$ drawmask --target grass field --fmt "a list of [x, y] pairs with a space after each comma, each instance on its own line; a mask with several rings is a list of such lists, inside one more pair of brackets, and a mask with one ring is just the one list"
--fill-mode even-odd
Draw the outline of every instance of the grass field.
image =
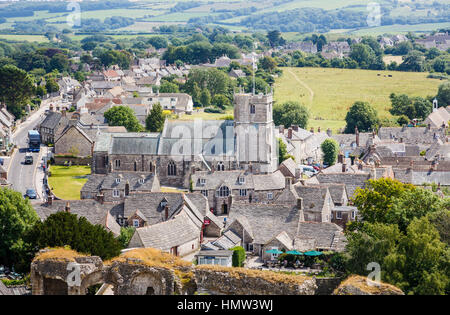
[[197, 112], [194, 108], [194, 110], [192, 115], [183, 115], [179, 117], [179, 120], [192, 120], [196, 119], [211, 120], [218, 120], [223, 119], [228, 116], [233, 115], [233, 108], [229, 107], [231, 108], [229, 108], [225, 110], [225, 114], [207, 113], [206, 113], [202, 111]]
[[0, 34], [0, 39], [10, 40], [17, 41], [39, 42], [49, 42], [49, 41], [45, 36], [41, 35], [20, 35]]
[[83, 186], [88, 180], [86, 176], [90, 174], [91, 170], [90, 166], [73, 166], [69, 167], [52, 165], [50, 169], [51, 175], [48, 180], [49, 180], [49, 186], [52, 188], [53, 194], [59, 198], [67, 200], [80, 200], [80, 191]]
[[311, 114], [310, 127], [330, 128], [336, 131], [345, 126], [345, 116], [350, 106], [357, 101], [363, 101], [368, 102], [376, 108], [381, 118], [391, 117], [388, 111], [390, 107], [389, 94], [394, 93], [403, 93], [412, 96], [422, 96], [435, 95], [442, 81], [434, 79], [426, 79], [428, 73], [415, 73], [391, 71], [383, 71], [313, 68], [282, 68], [284, 74], [275, 81], [275, 100], [279, 103], [291, 100], [300, 102], [308, 107]]

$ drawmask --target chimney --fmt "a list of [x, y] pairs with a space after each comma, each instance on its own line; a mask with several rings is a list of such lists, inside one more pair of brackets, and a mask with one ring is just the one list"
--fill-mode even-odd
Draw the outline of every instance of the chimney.
[[314, 127], [311, 127], [310, 132], [313, 133], [314, 133]]
[[288, 134], [287, 138], [290, 139], [292, 139], [292, 129], [290, 126], [288, 129]]
[[62, 112], [62, 117], [66, 117], [66, 109], [63, 109]]
[[346, 163], [343, 163], [342, 166], [342, 172], [345, 173], [346, 171], [346, 167], [347, 167]]
[[329, 127], [326, 132], [329, 138], [330, 137], [332, 136], [332, 131]]
[[91, 123], [90, 128], [91, 129], [93, 129], [93, 123]]
[[50, 193], [47, 198], [47, 205], [51, 206], [53, 201], [53, 195]]
[[356, 125], [355, 128], [355, 132], [356, 142], [356, 146], [359, 147], [360, 145], [359, 131]]
[[292, 177], [285, 177], [285, 188], [288, 189], [291, 187], [292, 183]]
[[284, 126], [279, 126], [279, 132], [280, 134], [284, 134]]
[[297, 206], [298, 210], [303, 210], [303, 200], [300, 196], [300, 198], [297, 198]]
[[403, 139], [404, 138], [400, 137], [399, 142], [402, 143], [403, 143]]
[[431, 130], [431, 125], [432, 124], [428, 123], [427, 128], [429, 130]]
[[67, 202], [65, 208], [65, 212], [70, 213], [70, 204], [71, 203]]
[[169, 206], [167, 205], [166, 204], [164, 209], [165, 215], [165, 220], [168, 220], [169, 212]]
[[125, 196], [128, 196], [130, 191], [130, 184], [128, 180], [127, 181], [125, 185]]
[[350, 155], [351, 162], [352, 167], [355, 163], [355, 159], [356, 157], [352, 155], [351, 157]]
[[318, 130], [317, 132], [320, 133], [321, 131], [321, 127], [319, 125]]
[[294, 131], [298, 132], [299, 128], [299, 126], [297, 125], [293, 125], [292, 128]]
[[441, 191], [441, 183], [439, 182], [437, 187], [437, 191]]
[[97, 199], [100, 204], [104, 204], [104, 195], [103, 193], [99, 193], [97, 196]]
[[344, 163], [344, 156], [341, 151], [338, 155], [338, 163]]
[[253, 174], [251, 173], [253, 173], [253, 169], [252, 164], [250, 161], [248, 167], [249, 173]]
[[300, 179], [301, 178], [302, 170], [300, 168], [296, 168], [295, 171], [295, 177], [296, 179]]

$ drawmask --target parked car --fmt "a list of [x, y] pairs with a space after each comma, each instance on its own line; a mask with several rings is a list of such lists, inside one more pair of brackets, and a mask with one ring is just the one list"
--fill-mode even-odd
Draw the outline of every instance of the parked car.
[[31, 199], [37, 199], [37, 194], [35, 190], [33, 189], [27, 189], [26, 191], [25, 198], [29, 197], [27, 198]]
[[2, 158], [0, 158], [0, 165], [4, 165], [4, 159]]
[[29, 152], [26, 153], [26, 154], [24, 163], [27, 164], [33, 164], [33, 157], [31, 153]]

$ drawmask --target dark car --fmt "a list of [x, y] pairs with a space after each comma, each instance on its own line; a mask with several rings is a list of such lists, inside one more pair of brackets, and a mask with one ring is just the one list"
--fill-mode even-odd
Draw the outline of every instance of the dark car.
[[35, 190], [33, 189], [27, 189], [26, 192], [25, 197], [28, 197], [30, 199], [37, 199], [37, 195]]

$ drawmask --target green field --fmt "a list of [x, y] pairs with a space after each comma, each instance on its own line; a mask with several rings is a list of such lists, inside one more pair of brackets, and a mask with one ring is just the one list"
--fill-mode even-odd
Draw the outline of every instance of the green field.
[[417, 73], [390, 71], [355, 70], [343, 69], [312, 68], [282, 68], [284, 74], [275, 81], [275, 100], [279, 103], [287, 101], [298, 101], [308, 107], [311, 113], [310, 127], [330, 128], [336, 130], [345, 126], [345, 116], [350, 106], [357, 101], [369, 102], [377, 109], [380, 117], [385, 118], [391, 117], [389, 112], [390, 106], [389, 94], [394, 93], [403, 93], [412, 96], [422, 96], [435, 95], [442, 81], [434, 79], [426, 79], [428, 73]]
[[10, 40], [17, 41], [39, 42], [49, 42], [49, 41], [45, 36], [41, 35], [14, 35], [4, 34], [0, 34], [0, 39]]
[[51, 175], [48, 180], [49, 181], [49, 185], [52, 189], [52, 191], [56, 197], [66, 200], [80, 200], [80, 191], [83, 186], [87, 181], [86, 175], [88, 175], [92, 172], [90, 166], [70, 166], [72, 167], [52, 165], [50, 169]]

